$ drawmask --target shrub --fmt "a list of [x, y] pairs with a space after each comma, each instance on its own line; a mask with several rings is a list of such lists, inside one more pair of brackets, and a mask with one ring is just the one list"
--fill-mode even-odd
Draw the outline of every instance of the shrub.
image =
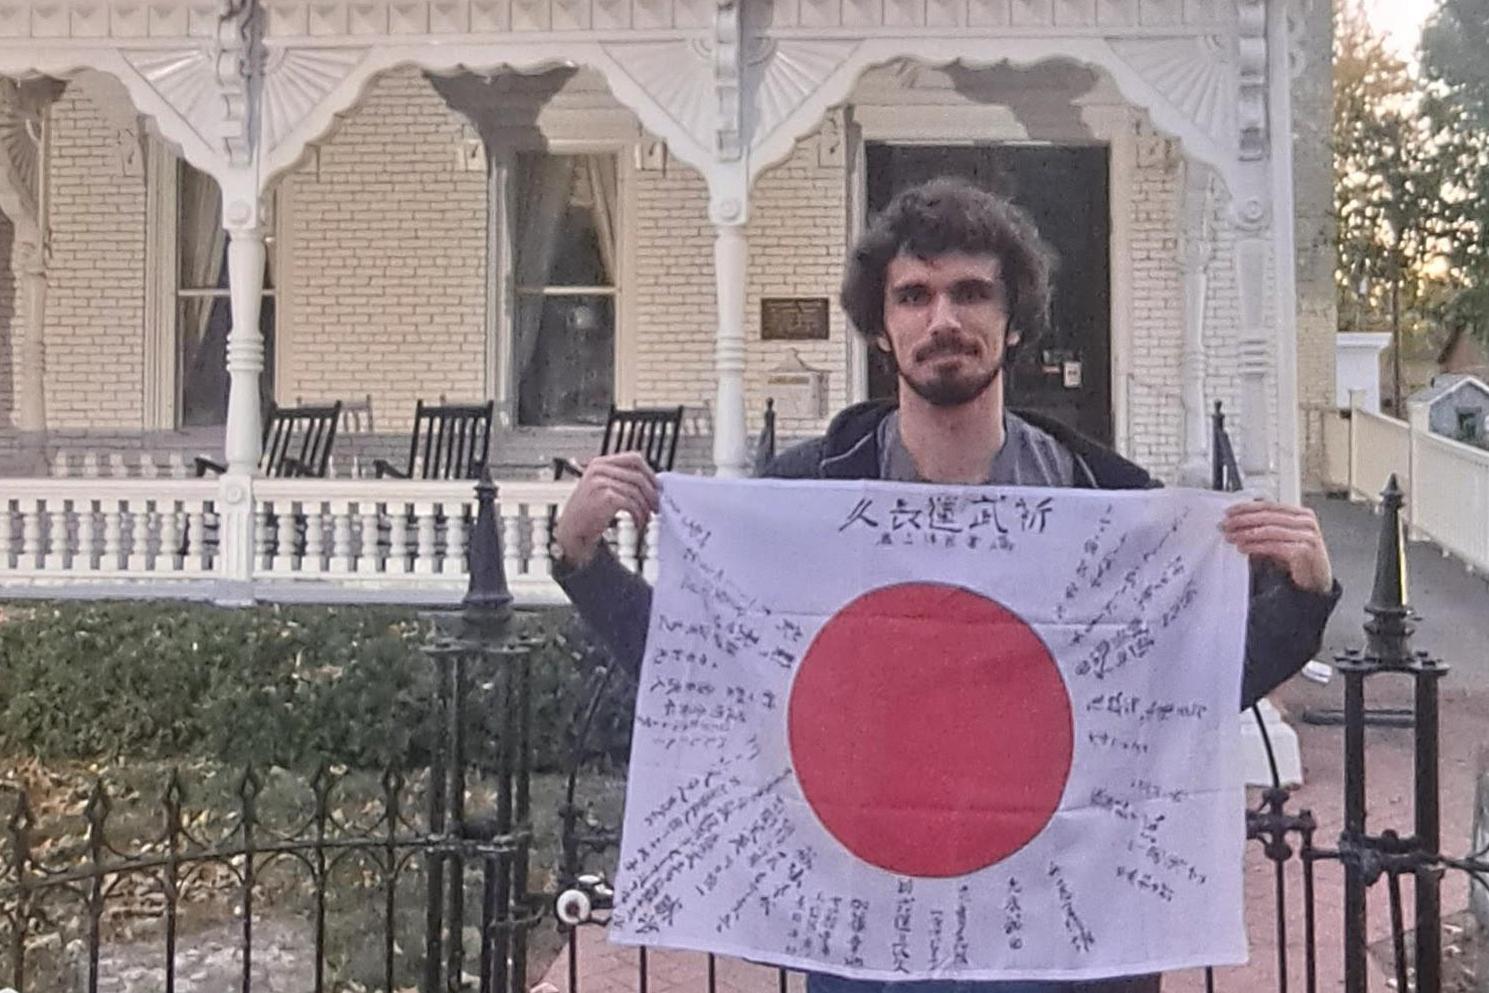
[[[120, 756], [179, 760], [203, 758], [227, 763], [309, 768], [326, 761], [364, 768], [422, 764], [435, 738], [433, 664], [420, 652], [430, 625], [412, 610], [398, 608], [281, 606], [229, 609], [175, 602], [9, 604], [0, 627], [0, 753], [87, 760]], [[568, 610], [519, 616], [519, 627], [543, 639], [532, 660], [532, 745], [536, 767], [561, 768], [568, 762], [570, 728], [587, 695], [596, 656], [576, 630]], [[488, 673], [474, 673], [466, 715], [473, 761], [492, 761], [491, 747], [501, 728]], [[630, 726], [630, 694], [625, 686], [612, 686], [611, 703], [600, 716], [595, 740], [601, 752], [623, 753]]]

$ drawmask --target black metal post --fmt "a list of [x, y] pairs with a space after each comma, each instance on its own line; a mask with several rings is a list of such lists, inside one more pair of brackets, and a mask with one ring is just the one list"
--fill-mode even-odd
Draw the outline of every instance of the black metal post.
[[[1417, 849], [1424, 857], [1435, 858], [1440, 855], [1439, 733], [1438, 683], [1447, 670], [1425, 652], [1418, 655], [1415, 667], [1415, 771], [1414, 824]], [[1414, 881], [1416, 932], [1417, 993], [1439, 993], [1442, 984], [1441, 963], [1441, 869], [1436, 865], [1418, 864]]]
[[1222, 402], [1217, 400], [1214, 404], [1214, 411], [1212, 423], [1212, 490], [1223, 491], [1227, 490], [1223, 454], [1223, 443], [1222, 439], [1225, 434], [1225, 418], [1222, 408]]
[[[1341, 660], [1339, 667], [1345, 681], [1344, 705], [1345, 763], [1344, 832], [1340, 844], [1356, 843], [1364, 837], [1366, 829], [1364, 735], [1365, 724], [1364, 685], [1365, 670], [1359, 660]], [[1344, 963], [1346, 993], [1367, 993], [1366, 952], [1367, 905], [1366, 884], [1360, 866], [1345, 861], [1345, 877]]]
[[[1371, 599], [1364, 609], [1371, 616], [1364, 626], [1367, 638], [1366, 660], [1362, 662], [1358, 652], [1347, 653], [1336, 665], [1342, 671], [1354, 664], [1364, 665], [1366, 675], [1383, 669], [1406, 671], [1412, 660], [1407, 646], [1414, 629], [1409, 622], [1404, 533], [1401, 521], [1401, 512], [1404, 501], [1396, 476], [1392, 474], [1382, 492], [1382, 525], [1379, 533], [1375, 576]], [[1384, 707], [1362, 709], [1364, 725], [1410, 727], [1415, 722], [1413, 709]], [[1343, 710], [1328, 708], [1309, 708], [1302, 713], [1304, 722], [1317, 725], [1349, 725], [1348, 706]]]

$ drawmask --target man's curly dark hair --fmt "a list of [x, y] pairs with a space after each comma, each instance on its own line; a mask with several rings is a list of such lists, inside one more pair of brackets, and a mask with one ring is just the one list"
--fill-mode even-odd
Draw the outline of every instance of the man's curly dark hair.
[[1020, 334], [1019, 350], [1036, 342], [1048, 327], [1052, 273], [1057, 257], [1021, 208], [958, 177], [940, 177], [901, 191], [871, 222], [849, 255], [840, 295], [841, 304], [857, 332], [873, 340], [884, 333], [886, 266], [901, 252], [924, 259], [955, 252], [998, 258], [1010, 315], [1009, 331]]

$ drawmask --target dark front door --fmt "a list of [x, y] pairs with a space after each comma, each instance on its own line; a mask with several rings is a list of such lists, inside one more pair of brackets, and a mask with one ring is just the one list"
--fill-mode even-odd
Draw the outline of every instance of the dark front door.
[[[1009, 373], [1006, 388], [1010, 406], [1047, 414], [1106, 444], [1112, 441], [1110, 365], [1110, 297], [1108, 153], [1104, 146], [1046, 146], [1024, 145], [914, 146], [870, 143], [867, 147], [867, 204], [871, 215], [884, 207], [897, 191], [940, 175], [958, 175], [1011, 200], [1026, 210], [1057, 255], [1050, 331], [1032, 350], [1026, 349]], [[888, 356], [875, 347], [870, 350], [869, 392], [874, 397], [894, 396], [898, 386]]]

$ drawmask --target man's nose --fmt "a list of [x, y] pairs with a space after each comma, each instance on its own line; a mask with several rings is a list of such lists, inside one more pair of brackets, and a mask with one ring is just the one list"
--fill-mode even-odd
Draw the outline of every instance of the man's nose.
[[933, 331], [942, 330], [959, 330], [961, 326], [959, 314], [950, 294], [944, 293], [934, 294], [932, 301], [929, 330]]

